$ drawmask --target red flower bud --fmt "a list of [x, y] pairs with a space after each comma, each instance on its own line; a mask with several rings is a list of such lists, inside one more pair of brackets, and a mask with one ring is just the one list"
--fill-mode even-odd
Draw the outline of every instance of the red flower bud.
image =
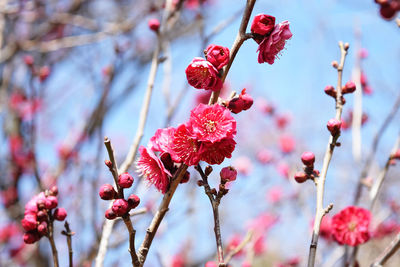
[[47, 221], [48, 217], [47, 212], [43, 210], [41, 210], [37, 212], [37, 219], [39, 222], [46, 221]]
[[44, 235], [46, 235], [48, 231], [47, 224], [46, 222], [42, 222], [42, 223], [38, 225], [37, 230], [39, 234], [43, 236]]
[[207, 60], [208, 61], [218, 70], [222, 69], [224, 66], [228, 64], [229, 60], [229, 49], [226, 47], [221, 46], [217, 45], [209, 45], [205, 51], [205, 55]]
[[237, 97], [235, 98], [234, 98], [229, 101], [227, 106], [231, 111], [232, 112], [236, 114], [240, 113], [242, 111], [244, 106], [244, 102], [242, 98], [238, 97]]
[[330, 119], [327, 124], [327, 127], [329, 131], [330, 131], [333, 136], [339, 133], [340, 132], [341, 124], [342, 124], [341, 121], [340, 121], [336, 119]]
[[396, 9], [394, 9], [392, 5], [389, 3], [385, 3], [381, 5], [380, 9], [380, 13], [382, 17], [388, 20], [392, 19], [395, 15], [396, 13]]
[[57, 207], [58, 205], [58, 201], [57, 197], [53, 196], [48, 196], [45, 200], [45, 205], [46, 209], [52, 209]]
[[65, 221], [63, 220], [67, 217], [67, 213], [65, 209], [63, 208], [57, 208], [54, 212], [54, 218], [59, 221]]
[[116, 218], [118, 216], [110, 209], [108, 209], [107, 211], [106, 209], [105, 216], [108, 220], [112, 220]]
[[59, 195], [58, 194], [58, 188], [55, 184], [49, 191], [50, 195], [55, 196]]
[[231, 182], [235, 180], [236, 180], [237, 174], [237, 172], [235, 168], [231, 166], [227, 166], [229, 167], [225, 167], [221, 170], [220, 175], [221, 179], [221, 183]]
[[25, 215], [25, 216], [21, 221], [22, 226], [26, 232], [27, 231], [28, 231], [36, 229], [37, 225], [37, 220], [36, 216], [32, 214], [27, 214], [29, 215]]
[[23, 238], [24, 243], [27, 244], [32, 244], [39, 240], [40, 238], [40, 237], [37, 231], [29, 231], [31, 232], [24, 233]]
[[254, 101], [253, 102], [253, 98], [250, 95], [246, 93], [246, 89], [244, 88], [241, 93], [239, 97], [240, 98], [243, 100], [243, 110], [247, 110], [252, 106]]
[[399, 149], [392, 155], [392, 159], [395, 159], [400, 160], [400, 149]]
[[148, 22], [148, 27], [153, 31], [158, 32], [158, 31], [160, 27], [160, 23], [158, 19], [150, 19]]
[[123, 199], [116, 199], [113, 203], [112, 207], [112, 211], [118, 216], [121, 216], [129, 212], [129, 205], [127, 201]]
[[356, 90], [356, 86], [354, 82], [350, 81], [349, 82], [348, 81], [342, 89], [342, 92], [343, 94], [352, 93]]
[[114, 199], [117, 193], [114, 189], [112, 185], [108, 184], [104, 184], [100, 189], [99, 194], [100, 198], [104, 200], [109, 200]]
[[39, 78], [40, 82], [44, 82], [48, 77], [50, 74], [50, 68], [48, 66], [44, 66], [39, 69]]
[[180, 182], [181, 184], [186, 183], [189, 181], [190, 177], [190, 172], [186, 171], [184, 176]]
[[45, 199], [39, 199], [36, 201], [37, 207], [40, 211], [41, 210], [46, 208], [45, 205]]
[[105, 160], [104, 162], [105, 164], [108, 168], [112, 168], [112, 162], [109, 160]]
[[332, 98], [336, 98], [337, 93], [335, 89], [332, 85], [329, 85], [325, 87], [324, 92], [328, 95], [334, 97]]
[[123, 188], [130, 188], [132, 185], [134, 181], [133, 177], [128, 173], [127, 172], [120, 175], [119, 174], [118, 182], [119, 186]]
[[308, 176], [303, 172], [297, 172], [296, 174], [295, 172], [294, 179], [297, 181], [295, 182], [301, 183], [305, 182], [308, 178]]
[[266, 35], [270, 33], [271, 33], [274, 28], [275, 24], [275, 17], [268, 15], [264, 14], [260, 14], [256, 16], [255, 16], [252, 23], [251, 28], [251, 32], [254, 33], [261, 35]]
[[23, 58], [24, 61], [27, 66], [32, 66], [34, 63], [34, 58], [30, 55], [25, 55]]
[[130, 209], [133, 209], [137, 207], [140, 203], [140, 199], [137, 195], [133, 194], [131, 194], [128, 198], [128, 204]]
[[203, 89], [208, 90], [217, 91], [221, 89], [223, 84], [218, 74], [218, 70], [209, 62], [202, 58], [196, 57], [192, 61], [188, 66], [185, 71], [187, 78], [189, 84], [197, 89]]
[[301, 159], [304, 165], [308, 166], [312, 166], [314, 164], [315, 160], [315, 156], [313, 152], [312, 152], [306, 151], [308, 152], [304, 152], [301, 156]]

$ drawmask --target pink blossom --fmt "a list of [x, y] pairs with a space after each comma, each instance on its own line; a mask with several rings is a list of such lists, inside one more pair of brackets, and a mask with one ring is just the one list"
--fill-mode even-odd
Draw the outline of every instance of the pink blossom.
[[185, 124], [181, 124], [177, 129], [174, 135], [172, 150], [173, 152], [179, 160], [184, 162], [186, 165], [190, 166], [197, 165], [200, 160], [201, 155], [200, 152], [200, 142], [196, 138], [193, 133], [189, 131]]
[[265, 14], [259, 14], [254, 17], [251, 27], [251, 32], [257, 34], [262, 35], [266, 35], [272, 32], [274, 28], [275, 24], [275, 17]]
[[199, 141], [215, 142], [220, 141], [225, 138], [232, 138], [236, 133], [236, 121], [232, 116], [229, 110], [217, 104], [211, 106], [202, 104], [200, 104], [192, 110], [189, 123], [190, 129], [196, 136]]
[[259, 52], [258, 59], [258, 63], [262, 63], [266, 62], [269, 64], [273, 64], [278, 55], [284, 48], [286, 41], [292, 37], [292, 34], [289, 28], [289, 23], [287, 20], [276, 25], [272, 33], [261, 42], [257, 51]]
[[196, 57], [191, 62], [186, 69], [186, 73], [187, 79], [189, 84], [197, 89], [202, 89], [216, 91], [220, 90], [222, 87], [222, 82], [218, 74], [218, 70], [209, 62], [202, 58]]
[[266, 149], [261, 149], [257, 154], [257, 158], [260, 163], [265, 164], [271, 163], [273, 160], [273, 153], [270, 151]]
[[172, 257], [170, 267], [184, 267], [185, 265], [185, 260], [184, 258], [181, 254], [177, 254]]
[[289, 165], [285, 162], [280, 162], [277, 166], [277, 170], [279, 174], [283, 177], [288, 179], [289, 177], [289, 173], [290, 169]]
[[214, 164], [221, 164], [225, 159], [226, 158], [231, 158], [233, 152], [235, 148], [236, 142], [231, 138], [226, 138], [214, 143], [208, 142], [203, 142], [200, 149], [201, 159], [209, 164], [213, 165]]
[[289, 135], [281, 135], [279, 138], [279, 142], [280, 150], [284, 153], [290, 153], [294, 151], [295, 145], [295, 141], [293, 137]]
[[267, 199], [272, 205], [276, 204], [282, 200], [283, 196], [283, 191], [281, 187], [277, 186], [276, 187], [272, 187], [272, 188], [268, 190], [267, 195]]
[[150, 150], [146, 149], [143, 145], [138, 149], [141, 155], [138, 161], [137, 160], [137, 165], [140, 171], [142, 176], [144, 176], [149, 183], [154, 185], [157, 189], [164, 194], [167, 190], [169, 185], [169, 180], [168, 176], [172, 176], [169, 172], [164, 166], [160, 159]]
[[233, 165], [238, 172], [239, 173], [245, 175], [249, 175], [249, 174], [252, 170], [252, 164], [249, 158], [245, 156], [242, 156], [235, 159]]
[[342, 245], [357, 246], [364, 243], [368, 241], [370, 237], [369, 226], [371, 219], [371, 213], [366, 209], [354, 206], [349, 206], [338, 213], [332, 217], [332, 234], [334, 238], [338, 243]]
[[[238, 245], [242, 242], [242, 237], [238, 234], [233, 234], [229, 239], [228, 243], [226, 247], [228, 254], [231, 251], [235, 250]], [[235, 256], [239, 256], [243, 254], [243, 249], [241, 249], [237, 254], [236, 252]]]
[[250, 229], [254, 230], [257, 234], [263, 234], [267, 232], [273, 226], [278, 222], [278, 217], [272, 214], [266, 213], [262, 213], [257, 217], [249, 222], [247, 227]]
[[228, 64], [229, 60], [229, 49], [226, 47], [221, 46], [212, 44], [213, 45], [209, 45], [205, 51], [206, 56], [207, 60], [208, 61], [218, 70], [222, 69], [224, 66]]
[[253, 245], [253, 248], [255, 255], [261, 255], [266, 249], [266, 247], [264, 241], [264, 236], [266, 235], [260, 235], [255, 241]]

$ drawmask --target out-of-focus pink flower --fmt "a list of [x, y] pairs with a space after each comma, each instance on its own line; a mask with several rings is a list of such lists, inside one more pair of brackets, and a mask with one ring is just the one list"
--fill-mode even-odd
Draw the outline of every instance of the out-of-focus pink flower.
[[255, 241], [253, 245], [253, 248], [255, 255], [260, 255], [264, 253], [266, 249], [265, 243], [264, 240], [264, 236], [266, 235], [260, 235]]
[[180, 254], [176, 254], [172, 256], [170, 267], [184, 267], [185, 265], [185, 261], [184, 257]]
[[137, 165], [140, 171], [142, 176], [144, 176], [149, 183], [154, 185], [157, 189], [164, 194], [167, 190], [169, 185], [169, 176], [172, 176], [169, 172], [164, 166], [160, 159], [150, 150], [146, 149], [143, 145], [138, 149], [141, 155], [137, 162]]
[[260, 234], [258, 235], [264, 234], [273, 226], [278, 222], [278, 217], [272, 214], [268, 213], [262, 213], [257, 217], [249, 222], [247, 226], [248, 229], [250, 229], [254, 230], [256, 234]]
[[218, 70], [222, 69], [224, 66], [228, 64], [229, 60], [229, 49], [226, 47], [221, 46], [212, 44], [208, 46], [205, 52], [207, 61], [208, 61]]
[[289, 173], [290, 169], [289, 165], [285, 162], [279, 162], [277, 166], [277, 172], [283, 177], [287, 179], [289, 178]]
[[273, 153], [269, 150], [265, 149], [261, 149], [263, 150], [258, 151], [257, 156], [258, 161], [263, 164], [267, 164], [272, 162], [273, 160]]
[[350, 206], [340, 211], [338, 214], [337, 214], [332, 217], [332, 234], [335, 241], [342, 245], [356, 246], [364, 243], [368, 241], [370, 237], [369, 226], [371, 219], [371, 213], [366, 209], [354, 206]]
[[181, 124], [177, 129], [174, 135], [173, 145], [172, 148], [173, 152], [176, 156], [178, 158], [187, 165], [190, 166], [197, 165], [200, 160], [201, 156], [200, 151], [200, 142], [198, 141], [193, 133], [189, 131], [185, 124]]
[[216, 263], [212, 261], [208, 261], [207, 263], [206, 261], [205, 267], [217, 267], [217, 264]]
[[196, 57], [191, 62], [186, 69], [186, 73], [187, 79], [189, 84], [197, 89], [203, 89], [208, 90], [217, 91], [221, 89], [223, 84], [219, 76], [218, 75], [218, 71], [211, 63], [206, 60], [202, 58]]
[[[237, 234], [233, 234], [229, 239], [228, 243], [226, 247], [227, 253], [229, 253], [231, 251], [235, 250], [238, 245], [242, 242], [242, 238], [241, 235]], [[234, 255], [235, 257], [239, 257], [239, 256], [243, 255], [243, 250], [242, 248], [239, 252]]]
[[292, 34], [289, 28], [289, 23], [287, 20], [276, 25], [272, 33], [261, 42], [257, 51], [259, 52], [258, 57], [258, 63], [262, 63], [266, 62], [269, 64], [273, 64], [278, 55], [284, 48], [286, 41], [292, 37]]
[[289, 115], [285, 114], [277, 114], [275, 118], [275, 123], [277, 127], [277, 128], [282, 130], [286, 128], [290, 121], [290, 119]]
[[400, 231], [400, 226], [397, 222], [393, 220], [391, 220], [384, 222], [380, 223], [372, 233], [372, 237], [375, 238], [379, 239], [391, 235]]
[[300, 261], [300, 257], [295, 257], [291, 258], [283, 262], [275, 264], [274, 267], [295, 267], [299, 266], [301, 259]]
[[281, 135], [279, 138], [279, 142], [280, 150], [284, 153], [290, 153], [294, 151], [295, 147], [295, 141], [293, 137], [289, 135]]
[[272, 204], [276, 204], [282, 200], [283, 196], [283, 191], [282, 187], [278, 186], [275, 186], [268, 190], [266, 196], [268, 201]]
[[226, 138], [214, 143], [208, 142], [203, 142], [200, 149], [201, 159], [209, 164], [213, 165], [214, 164], [221, 164], [225, 159], [226, 158], [231, 158], [233, 152], [235, 148], [236, 142], [231, 138]]
[[14, 223], [10, 223], [0, 228], [0, 243], [8, 243], [10, 239], [17, 236], [19, 239], [21, 235], [21, 232], [17, 225]]
[[256, 103], [257, 107], [261, 112], [266, 114], [267, 115], [273, 115], [275, 111], [275, 106], [271, 103], [267, 102], [266, 100], [262, 98], [258, 98]]
[[239, 174], [248, 175], [249, 175], [252, 170], [253, 167], [251, 162], [249, 158], [245, 156], [241, 156], [241, 157], [236, 158], [233, 163], [233, 165], [238, 172]]
[[325, 239], [327, 240], [331, 240], [332, 238], [332, 218], [327, 215], [325, 215], [322, 220], [321, 222], [320, 229], [320, 236]]
[[358, 53], [359, 57], [363, 59], [367, 58], [369, 53], [368, 54], [368, 50], [365, 48], [361, 48]]
[[152, 20], [151, 18], [148, 22], [148, 27], [153, 31], [157, 32], [159, 30], [160, 26], [160, 21], [158, 19], [154, 18]]

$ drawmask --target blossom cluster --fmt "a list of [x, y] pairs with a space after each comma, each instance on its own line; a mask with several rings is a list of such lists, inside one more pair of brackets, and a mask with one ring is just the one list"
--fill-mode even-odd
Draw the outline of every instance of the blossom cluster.
[[[230, 158], [236, 144], [234, 140], [236, 133], [236, 122], [228, 109], [218, 104], [210, 105], [200, 104], [192, 110], [189, 121], [175, 128], [171, 127], [157, 130], [155, 134], [151, 139], [148, 147], [141, 146], [139, 149], [140, 157], [137, 162], [138, 168], [142, 176], [146, 178], [149, 183], [154, 185], [160, 192], [165, 193], [169, 187], [170, 178], [176, 171], [179, 164], [183, 163], [189, 166], [197, 165], [200, 161], [204, 161], [211, 165], [216, 164], [221, 164], [225, 158]], [[184, 180], [186, 182], [189, 178], [189, 173], [187, 173]], [[159, 156], [155, 155], [159, 152]]]
[[58, 195], [58, 188], [54, 186], [50, 189], [40, 193], [32, 198], [25, 206], [25, 210], [24, 217], [21, 221], [22, 226], [25, 231], [23, 239], [26, 244], [32, 244], [41, 239], [41, 237], [46, 236], [49, 232], [48, 226], [53, 223], [54, 219], [59, 221], [63, 221], [66, 218], [67, 214], [66, 210], [63, 208], [57, 208], [58, 204], [57, 193]]
[[[137, 195], [133, 194], [130, 195], [126, 201], [121, 195], [120, 196], [111, 184], [104, 184], [100, 189], [99, 194], [100, 198], [104, 200], [114, 200], [111, 208], [105, 211], [105, 216], [107, 219], [112, 220], [118, 217], [125, 215], [132, 209], [136, 208], [140, 203], [140, 199]], [[133, 185], [134, 179], [130, 174], [126, 172], [119, 175], [118, 180], [118, 184], [122, 191], [125, 188], [129, 188]], [[106, 161], [106, 165], [110, 167], [112, 165], [110, 161]]]
[[272, 65], [279, 54], [284, 48], [287, 40], [288, 40], [293, 36], [289, 28], [289, 21], [284, 21], [276, 25], [275, 24], [275, 17], [268, 15], [264, 14], [260, 14], [254, 17], [251, 27], [251, 31], [254, 37], [252, 38], [259, 44], [258, 51], [258, 63], [263, 63], [267, 62], [268, 64]]

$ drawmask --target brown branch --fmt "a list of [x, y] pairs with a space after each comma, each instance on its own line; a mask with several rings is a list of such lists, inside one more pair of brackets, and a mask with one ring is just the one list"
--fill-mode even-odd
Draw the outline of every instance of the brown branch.
[[65, 226], [65, 231], [64, 229], [61, 233], [66, 236], [68, 249], [69, 261], [69, 267], [73, 267], [73, 256], [72, 241], [72, 237], [74, 234], [75, 233], [71, 231], [69, 225], [67, 221], [65, 221], [64, 228]]
[[[215, 190], [216, 189], [212, 190], [208, 182], [208, 177], [203, 171], [200, 165], [199, 163], [195, 168], [199, 173], [202, 179], [202, 185], [204, 188], [205, 192], [209, 199], [212, 207], [214, 222], [214, 232], [216, 241], [218, 261], [220, 267], [226, 266], [224, 259], [222, 241], [220, 229], [219, 212], [219, 207], [220, 201], [222, 197], [222, 194], [217, 194]], [[214, 190], [215, 194], [213, 192]]]
[[[327, 146], [323, 162], [321, 173], [319, 178], [315, 180], [317, 188], [316, 208], [316, 212], [314, 222], [312, 237], [309, 254], [308, 263], [308, 267], [313, 267], [315, 263], [316, 252], [318, 241], [321, 222], [323, 217], [329, 210], [329, 209], [324, 208], [323, 203], [325, 182], [329, 165], [332, 158], [333, 152], [340, 134], [339, 132], [336, 136], [331, 135]], [[345, 60], [347, 53], [348, 48], [348, 44], [343, 44], [343, 42], [339, 42], [339, 46], [341, 54], [341, 57], [339, 65], [337, 69], [338, 73], [337, 89], [336, 104], [336, 113], [335, 118], [340, 121], [343, 107], [342, 96], [342, 74]]]
[[146, 235], [139, 249], [138, 254], [140, 262], [140, 266], [143, 266], [155, 235], [162, 220], [169, 209], [169, 205], [177, 187], [184, 176], [188, 167], [186, 164], [182, 164], [176, 172], [170, 184], [170, 186], [163, 198], [161, 203], [146, 232]]
[[379, 256], [371, 265], [371, 267], [382, 267], [390, 258], [400, 247], [400, 234], [397, 234], [397, 235], [394, 240], [390, 243], [388, 247], [386, 247], [384, 251]]
[[[239, 30], [230, 52], [230, 58], [228, 64], [224, 67], [222, 76], [221, 78], [223, 84], [225, 80], [232, 64], [241, 46], [245, 40], [249, 39], [249, 35], [246, 35], [246, 30], [253, 8], [255, 4], [256, 0], [247, 0], [246, 6], [244, 12]], [[220, 92], [221, 91], [217, 91], [213, 92], [209, 101], [209, 104], [213, 104], [217, 102]]]
[[54, 239], [54, 225], [53, 227], [54, 217], [53, 219], [50, 213], [49, 215], [49, 219], [48, 232], [47, 237], [50, 243], [52, 252], [54, 267], [58, 267], [59, 265], [57, 248], [56, 247]]
[[225, 263], [228, 264], [229, 264], [230, 260], [246, 246], [251, 240], [253, 236], [253, 231], [251, 230], [249, 231], [248, 231], [245, 237], [238, 246], [237, 246], [232, 250], [230, 252], [225, 258]]

